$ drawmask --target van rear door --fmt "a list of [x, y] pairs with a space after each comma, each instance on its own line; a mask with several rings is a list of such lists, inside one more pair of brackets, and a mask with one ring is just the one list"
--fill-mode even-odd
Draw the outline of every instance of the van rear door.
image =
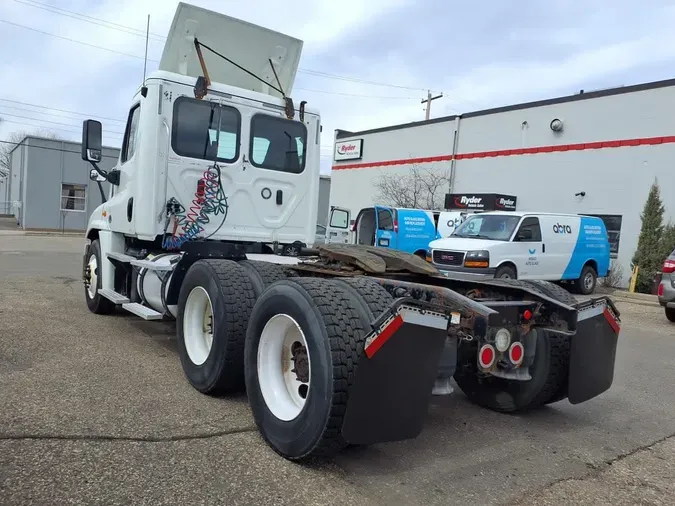
[[392, 208], [381, 206], [375, 206], [376, 230], [376, 247], [383, 247], [397, 249], [398, 247], [398, 232], [396, 210]]
[[326, 233], [327, 237], [327, 243], [345, 244], [349, 243], [349, 236], [350, 212], [348, 209], [332, 206], [330, 212], [328, 225]]

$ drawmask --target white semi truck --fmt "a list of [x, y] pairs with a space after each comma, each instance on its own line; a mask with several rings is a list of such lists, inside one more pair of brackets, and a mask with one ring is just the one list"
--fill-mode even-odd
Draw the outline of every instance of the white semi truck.
[[313, 244], [317, 219], [321, 122], [318, 111], [290, 99], [302, 46], [300, 40], [181, 2], [174, 17], [159, 69], [145, 79], [131, 102], [119, 163], [110, 172], [100, 169], [102, 125], [94, 120], [84, 121], [82, 157], [93, 165], [92, 180], [112, 183], [107, 200], [90, 215], [82, 272], [88, 309], [99, 315], [124, 310], [145, 319], [175, 320], [179, 355], [186, 378], [202, 394], [246, 390], [257, 427], [268, 444], [283, 457], [294, 460], [335, 453], [350, 444], [368, 444], [414, 438], [421, 432], [431, 393], [449, 393], [451, 376], [472, 402], [500, 412], [523, 411], [567, 398], [573, 405], [592, 398], [611, 388], [620, 321], [611, 299], [600, 296], [580, 304], [559, 286], [543, 282], [504, 280], [469, 281], [445, 277], [423, 259], [404, 253], [357, 245], [326, 244], [295, 259], [273, 254], [267, 244]]

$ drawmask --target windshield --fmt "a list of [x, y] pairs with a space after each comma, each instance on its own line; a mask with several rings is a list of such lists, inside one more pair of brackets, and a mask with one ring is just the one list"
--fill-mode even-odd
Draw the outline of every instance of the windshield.
[[475, 215], [468, 218], [454, 230], [456, 231], [450, 237], [474, 238], [501, 241], [508, 241], [520, 220], [520, 216], [498, 215]]

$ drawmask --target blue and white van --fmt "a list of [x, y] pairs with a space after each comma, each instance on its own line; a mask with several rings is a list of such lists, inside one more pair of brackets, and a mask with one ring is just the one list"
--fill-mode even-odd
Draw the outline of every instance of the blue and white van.
[[447, 237], [432, 241], [429, 245], [429, 256], [431, 263], [446, 274], [455, 273], [499, 278], [532, 279], [555, 281], [572, 281], [580, 294], [591, 294], [595, 289], [597, 278], [607, 276], [610, 262], [610, 246], [604, 221], [597, 217], [571, 214], [504, 212], [495, 211], [470, 215]]
[[425, 259], [429, 242], [442, 237], [437, 228], [441, 212], [418, 209], [397, 208], [377, 205], [362, 209], [356, 217], [352, 230], [355, 235], [352, 241], [356, 243], [399, 250], [415, 254]]

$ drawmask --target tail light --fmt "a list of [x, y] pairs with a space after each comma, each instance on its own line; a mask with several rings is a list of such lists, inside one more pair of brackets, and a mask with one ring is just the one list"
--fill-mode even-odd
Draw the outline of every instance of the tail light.
[[675, 272], [675, 259], [671, 258], [668, 259], [667, 258], [663, 265], [662, 270], [663, 273], [671, 273]]
[[398, 233], [398, 221], [396, 219], [393, 221], [393, 225], [394, 233]]
[[511, 362], [515, 365], [519, 365], [522, 361], [524, 357], [524, 348], [521, 343], [516, 341], [511, 346], [509, 350], [509, 358]]
[[657, 293], [658, 297], [662, 297], [664, 293], [664, 284], [662, 283], [660, 283], [658, 287], [658, 289]]
[[491, 367], [494, 363], [496, 356], [495, 350], [490, 344], [485, 344], [480, 348], [478, 358], [479, 364], [483, 369], [487, 369]]

